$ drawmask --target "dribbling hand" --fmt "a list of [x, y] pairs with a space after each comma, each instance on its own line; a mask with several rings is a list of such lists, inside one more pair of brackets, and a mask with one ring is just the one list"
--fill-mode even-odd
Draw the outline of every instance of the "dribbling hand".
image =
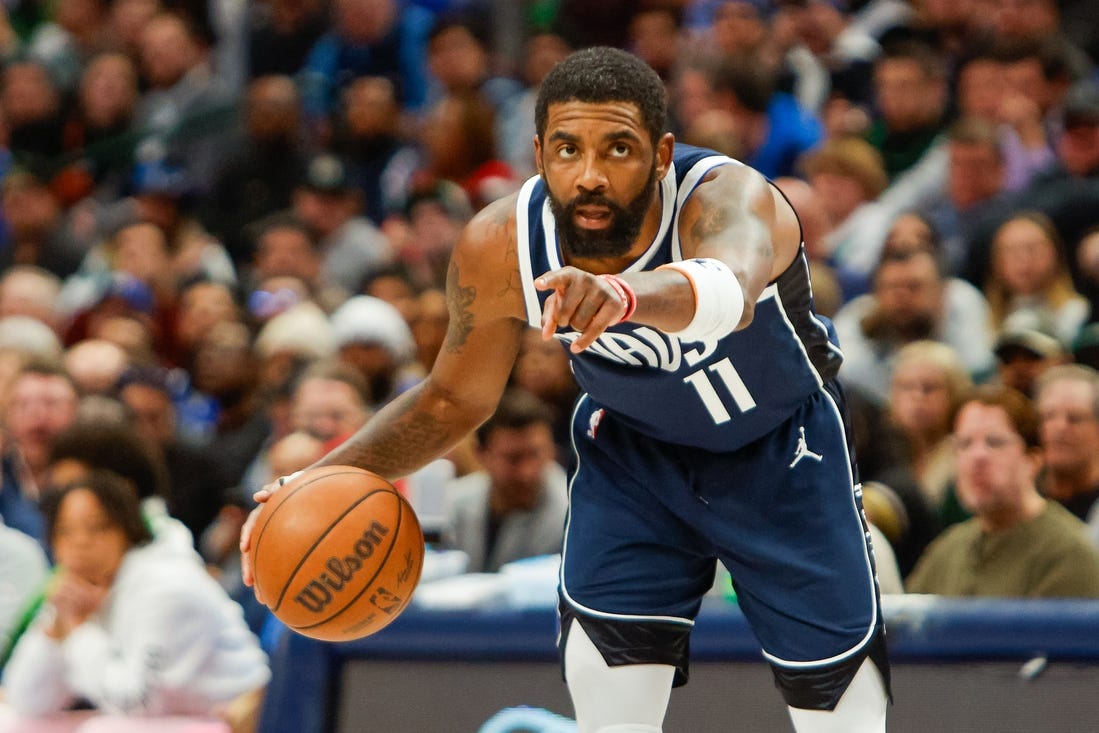
[[241, 531], [240, 544], [242, 579], [245, 585], [249, 587], [254, 587], [254, 575], [250, 557], [252, 533], [263, 504], [268, 501], [275, 492], [302, 473], [302, 470], [285, 476], [279, 477], [253, 494], [253, 500], [261, 505], [252, 510], [245, 522]]

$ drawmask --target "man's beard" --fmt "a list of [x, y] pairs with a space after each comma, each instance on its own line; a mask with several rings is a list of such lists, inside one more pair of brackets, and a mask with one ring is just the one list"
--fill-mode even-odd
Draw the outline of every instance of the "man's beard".
[[[568, 257], [591, 258], [623, 256], [632, 248], [639, 234], [652, 201], [656, 183], [656, 168], [654, 164], [641, 192], [624, 207], [600, 194], [582, 193], [566, 203], [559, 201], [552, 193], [548, 193], [550, 207], [555, 219], [559, 243], [563, 253]], [[578, 227], [575, 222], [577, 209], [583, 206], [602, 206], [609, 210], [611, 218], [611, 227], [600, 230], [589, 230]]]

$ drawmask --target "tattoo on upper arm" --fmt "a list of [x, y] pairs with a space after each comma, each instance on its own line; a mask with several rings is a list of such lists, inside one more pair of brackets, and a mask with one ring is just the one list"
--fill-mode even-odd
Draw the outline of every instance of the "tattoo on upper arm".
[[731, 223], [731, 212], [723, 206], [712, 206], [704, 209], [691, 227], [691, 235], [697, 241], [703, 241], [711, 236], [727, 231]]
[[449, 266], [447, 278], [447, 297], [450, 314], [448, 329], [444, 346], [448, 352], [455, 352], [461, 349], [473, 328], [473, 314], [469, 309], [476, 297], [476, 288], [472, 286], [461, 286], [457, 263], [452, 261]]

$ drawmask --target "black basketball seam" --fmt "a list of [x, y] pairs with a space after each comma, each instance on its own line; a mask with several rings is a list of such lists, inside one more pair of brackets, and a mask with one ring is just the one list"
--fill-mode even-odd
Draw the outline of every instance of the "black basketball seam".
[[285, 597], [287, 591], [300, 569], [316, 548], [327, 536], [330, 531], [345, 517], [359, 505], [375, 493], [395, 493], [388, 489], [380, 488], [371, 491], [348, 506], [346, 510], [337, 517], [319, 534], [317, 539], [306, 551], [289, 575], [280, 594], [275, 606], [270, 609], [273, 611], [277, 611]]
[[[294, 488], [274, 509], [261, 527], [259, 534], [256, 539], [253, 551], [253, 559], [256, 563], [253, 569], [254, 577], [259, 578], [259, 545], [268, 524], [272, 522], [276, 514], [285, 506], [292, 496], [316, 482], [334, 476], [348, 475], [369, 476], [363, 472], [359, 471], [337, 470], [312, 479]], [[304, 559], [294, 568], [281, 592], [275, 606], [269, 608], [273, 611], [277, 610], [280, 606], [289, 583], [301, 566]], [[349, 507], [348, 511], [376, 491], [393, 491], [389, 488], [379, 488], [362, 497], [354, 504]], [[320, 536], [322, 540], [335, 524], [328, 526]], [[305, 555], [306, 558], [316, 548], [316, 542]], [[336, 520], [337, 524], [343, 515]]]
[[[405, 500], [397, 493], [398, 503], [398, 515], [394, 530], [394, 537], [386, 551], [385, 556], [378, 564], [377, 569], [373, 576], [363, 585], [362, 589], [341, 608], [322, 620], [312, 624], [290, 627], [296, 630], [307, 630], [328, 623], [336, 618], [349, 608], [369, 589], [373, 586], [374, 582], [385, 566], [397, 542], [403, 521]], [[392, 616], [383, 626], [387, 624], [396, 616]]]
[[352, 474], [361, 475], [359, 471], [336, 470], [311, 479], [299, 486], [294, 487], [279, 503], [271, 512], [265, 522], [261, 525], [252, 549], [252, 553], [255, 564], [253, 568], [254, 576], [258, 577], [259, 545], [267, 526], [277, 513], [294, 494], [317, 481], [330, 476]]

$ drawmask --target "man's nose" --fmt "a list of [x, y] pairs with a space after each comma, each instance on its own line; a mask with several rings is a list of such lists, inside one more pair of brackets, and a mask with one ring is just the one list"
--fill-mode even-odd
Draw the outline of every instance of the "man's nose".
[[595, 156], [588, 156], [584, 159], [580, 174], [576, 181], [577, 188], [586, 193], [601, 193], [606, 187], [608, 183], [607, 177], [598, 162]]

